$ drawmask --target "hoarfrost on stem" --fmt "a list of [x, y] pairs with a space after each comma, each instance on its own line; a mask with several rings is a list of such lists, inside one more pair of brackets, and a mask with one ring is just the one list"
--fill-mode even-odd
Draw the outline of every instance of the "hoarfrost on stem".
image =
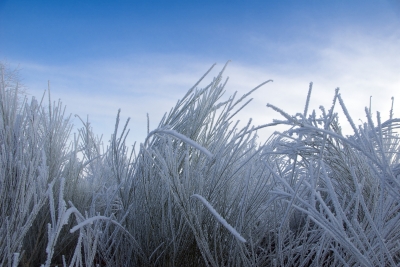
[[196, 194], [193, 194], [192, 197], [194, 197], [200, 200], [214, 216], [217, 220], [241, 242], [245, 243], [246, 241], [228, 222], [219, 214], [205, 198], [200, 195]]

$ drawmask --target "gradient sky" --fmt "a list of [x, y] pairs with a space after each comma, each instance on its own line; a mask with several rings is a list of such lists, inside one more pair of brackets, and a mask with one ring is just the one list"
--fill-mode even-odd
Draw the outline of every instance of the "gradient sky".
[[[230, 78], [226, 88], [226, 98], [236, 90], [241, 95], [269, 78], [275, 80], [254, 93], [254, 101], [237, 118], [246, 123], [251, 116], [255, 124], [264, 124], [282, 117], [266, 107], [267, 102], [273, 104], [292, 114], [303, 111], [309, 82], [315, 82], [310, 108], [317, 109], [321, 104], [329, 109], [336, 87], [340, 87], [341, 94], [354, 120], [365, 121], [364, 107], [369, 105], [369, 100], [372, 95], [372, 112], [381, 111], [383, 121], [388, 118], [392, 96], [395, 97], [395, 116], [400, 117], [400, 0], [327, 1], [241, 1], [237, 0], [191, 1], [40, 1], [0, 0], [0, 61], [5, 62], [12, 68], [19, 68], [23, 83], [32, 96], [41, 97], [50, 79], [52, 100], [61, 99], [67, 107], [67, 112], [89, 118], [97, 134], [104, 134], [103, 140], [107, 141], [114, 127], [117, 110], [121, 107], [122, 121], [131, 116], [131, 131], [130, 144], [134, 141], [143, 142], [146, 134], [146, 113], [150, 113], [150, 125], [154, 130], [161, 118], [207, 70], [214, 63], [218, 63], [203, 85], [211, 81], [228, 60], [232, 61], [224, 74]], [[268, 137], [275, 128], [259, 132], [260, 137]], [[346, 119], [342, 118], [342, 126], [347, 129]], [[80, 126], [79, 120], [74, 120], [74, 124]]]

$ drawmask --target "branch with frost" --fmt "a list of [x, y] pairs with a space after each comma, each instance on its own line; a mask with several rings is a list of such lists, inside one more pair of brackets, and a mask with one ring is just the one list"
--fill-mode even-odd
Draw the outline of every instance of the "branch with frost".
[[205, 198], [200, 195], [196, 194], [193, 194], [192, 197], [195, 197], [201, 201], [214, 216], [217, 220], [241, 242], [245, 243], [246, 241], [228, 222], [217, 212]]

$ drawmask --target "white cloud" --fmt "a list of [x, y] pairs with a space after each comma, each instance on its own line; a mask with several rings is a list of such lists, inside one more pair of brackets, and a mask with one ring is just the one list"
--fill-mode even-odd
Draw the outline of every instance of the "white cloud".
[[[267, 102], [276, 105], [291, 114], [303, 111], [309, 82], [314, 82], [311, 104], [311, 109], [318, 109], [320, 105], [330, 108], [336, 87], [340, 87], [340, 92], [348, 109], [357, 125], [360, 119], [365, 120], [364, 108], [369, 105], [370, 96], [372, 96], [372, 112], [380, 111], [383, 121], [388, 119], [392, 95], [395, 99], [394, 114], [400, 117], [400, 106], [395, 104], [400, 100], [400, 61], [398, 57], [400, 53], [400, 36], [399, 31], [395, 31], [378, 34], [365, 34], [354, 28], [331, 33], [329, 42], [323, 45], [312, 47], [315, 54], [311, 57], [312, 61], [305, 58], [293, 62], [286, 67], [281, 64], [268, 64], [255, 67], [234, 62], [227, 72], [232, 77], [229, 89], [249, 89], [267, 79], [274, 79], [274, 83], [267, 85], [254, 94], [255, 102], [242, 113], [243, 117], [253, 117], [256, 124], [262, 124], [270, 121], [274, 118], [279, 118], [278, 114], [264, 108]], [[345, 134], [351, 134], [351, 130], [343, 115], [339, 112]], [[299, 47], [292, 45], [292, 52], [285, 51], [285, 54], [296, 53], [296, 50], [304, 46], [304, 44]], [[338, 105], [335, 110], [340, 111]], [[266, 136], [271, 133], [267, 131]]]
[[[303, 111], [309, 82], [314, 81], [314, 87], [310, 109], [318, 109], [319, 105], [330, 107], [336, 87], [340, 87], [342, 95], [349, 111], [355, 120], [359, 118], [364, 119], [364, 108], [368, 103], [371, 95], [373, 111], [380, 110], [385, 120], [388, 116], [391, 102], [390, 98], [394, 95], [396, 104], [400, 99], [400, 61], [397, 57], [400, 53], [400, 36], [398, 32], [370, 35], [349, 28], [331, 34], [330, 41], [319, 46], [315, 44], [312, 48], [313, 54], [312, 58], [299, 58], [287, 65], [274, 62], [259, 66], [241, 62], [231, 62], [225, 73], [230, 79], [227, 85], [227, 97], [237, 90], [238, 95], [242, 95], [269, 78], [275, 80], [253, 94], [254, 101], [236, 118], [246, 123], [251, 116], [255, 124], [265, 124], [280, 116], [266, 107], [267, 102], [273, 104], [292, 114]], [[156, 127], [163, 114], [168, 111], [205, 72], [214, 63], [205, 57], [181, 55], [150, 55], [132, 56], [122, 60], [113, 60], [101, 59], [95, 62], [88, 62], [67, 66], [47, 66], [25, 62], [20, 63], [23, 70], [22, 76], [32, 95], [40, 96], [47, 86], [47, 79], [51, 81], [52, 95], [53, 99], [61, 98], [68, 107], [67, 111], [85, 118], [88, 113], [97, 134], [105, 134], [105, 142], [113, 131], [117, 109], [122, 108], [122, 121], [131, 116], [131, 133], [130, 144], [135, 140], [143, 143], [146, 132], [146, 112], [150, 114], [152, 128]], [[218, 74], [225, 62], [220, 62], [200, 86], [206, 85]], [[299, 47], [294, 44], [283, 53], [287, 56], [305, 46], [303, 42]], [[274, 129], [259, 132], [264, 140]], [[400, 117], [400, 106], [395, 104], [395, 116]], [[348, 134], [348, 127], [344, 125]]]
[[[51, 88], [51, 95], [53, 100], [61, 99], [67, 107], [67, 113], [77, 114], [84, 119], [89, 115], [89, 119], [97, 134], [104, 134], [103, 140], [107, 141], [114, 130], [115, 120], [118, 109], [121, 109], [121, 123], [129, 117], [131, 118], [130, 126], [131, 132], [129, 140], [132, 145], [134, 141], [142, 142], [145, 138], [147, 121], [146, 113], [149, 113], [151, 126], [156, 127], [163, 114], [169, 111], [184, 94], [204, 73], [212, 64], [191, 61], [185, 56], [177, 56], [178, 60], [171, 56], [149, 56], [148, 57], [123, 61], [114, 61], [100, 60], [96, 62], [88, 62], [71, 66], [49, 66], [25, 62], [20, 63], [21, 67], [21, 75], [24, 79], [30, 94], [36, 97], [41, 97], [47, 88], [47, 80], [50, 80]], [[75, 125], [81, 126], [79, 120], [74, 120]], [[146, 58], [151, 63], [144, 62]]]

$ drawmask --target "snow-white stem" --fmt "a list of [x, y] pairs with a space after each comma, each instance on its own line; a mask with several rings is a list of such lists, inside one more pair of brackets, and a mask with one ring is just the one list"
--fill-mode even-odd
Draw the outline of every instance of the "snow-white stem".
[[230, 224], [216, 211], [208, 201], [201, 196], [197, 194], [193, 194], [192, 197], [194, 197], [200, 200], [207, 208], [220, 223], [229, 231], [240, 241], [242, 242], [246, 242], [246, 241]]

